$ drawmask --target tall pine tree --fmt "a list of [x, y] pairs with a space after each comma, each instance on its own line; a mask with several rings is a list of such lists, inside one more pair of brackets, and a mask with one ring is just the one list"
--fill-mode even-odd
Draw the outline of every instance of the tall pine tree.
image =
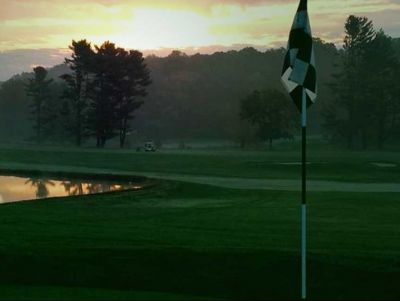
[[43, 134], [44, 128], [49, 120], [47, 114], [46, 105], [49, 99], [50, 95], [49, 87], [53, 80], [51, 79], [47, 79], [47, 70], [40, 66], [33, 68], [34, 74], [34, 78], [29, 79], [28, 83], [26, 87], [27, 95], [31, 97], [32, 101], [31, 106], [31, 112], [33, 116], [34, 124], [34, 128], [36, 132], [36, 142], [41, 143], [43, 138]]
[[93, 63], [94, 53], [90, 43], [85, 40], [77, 41], [73, 41], [69, 47], [72, 51], [72, 55], [71, 59], [65, 58], [65, 64], [71, 69], [72, 73], [62, 75], [61, 77], [66, 83], [68, 88], [64, 91], [64, 98], [68, 100], [64, 105], [61, 114], [70, 115], [69, 121], [66, 125], [67, 129], [75, 138], [75, 142], [77, 146], [80, 146], [84, 137], [85, 121], [85, 111], [87, 107], [90, 82], [90, 73]]

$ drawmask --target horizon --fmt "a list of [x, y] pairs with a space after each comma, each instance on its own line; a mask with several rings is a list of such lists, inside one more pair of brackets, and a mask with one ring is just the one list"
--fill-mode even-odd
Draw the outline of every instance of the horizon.
[[[150, 50], [145, 50], [142, 52], [145, 59], [152, 57], [161, 58], [165, 58], [172, 54], [174, 51], [178, 51], [185, 55], [189, 57], [197, 55], [213, 55], [217, 53], [227, 53], [232, 51], [239, 52], [243, 50], [248, 48], [252, 48], [260, 53], [264, 53], [271, 50], [277, 50], [283, 47], [268, 48], [264, 47], [258, 47], [254, 45], [233, 45], [232, 47], [220, 48], [213, 48], [213, 46], [207, 47], [202, 48], [202, 52], [197, 51], [200, 50], [195, 48], [175, 49], [174, 48], [168, 49], [161, 49], [156, 51]], [[8, 80], [15, 76], [21, 75], [25, 73], [32, 73], [34, 67], [41, 66], [48, 70], [60, 66], [65, 65], [64, 58], [68, 57], [73, 53], [68, 49], [43, 49], [37, 50], [21, 49], [22, 52], [27, 51], [54, 51], [54, 53], [59, 53], [58, 57], [63, 59], [59, 62], [52, 65], [36, 64], [29, 66], [29, 70], [13, 74], [9, 77], [4, 80], [1, 79], [1, 71], [0, 74], [0, 83]], [[55, 54], [51, 54], [52, 57], [56, 56]], [[2, 54], [0, 51], [0, 59]], [[128, 49], [129, 50], [135, 50], [133, 49]]]

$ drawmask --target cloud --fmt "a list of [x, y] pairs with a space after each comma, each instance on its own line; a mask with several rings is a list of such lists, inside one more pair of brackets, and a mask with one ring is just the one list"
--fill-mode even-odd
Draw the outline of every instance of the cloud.
[[[19, 72], [34, 64], [50, 65], [58, 60], [56, 49], [68, 47], [72, 39], [78, 40], [85, 38], [97, 44], [110, 40], [125, 48], [134, 48], [148, 53], [149, 49], [157, 54], [173, 48], [188, 49], [231, 49], [238, 45], [255, 45], [259, 47], [274, 47], [286, 44], [287, 37], [298, 2], [298, 0], [115, 0], [1, 0], [0, 21], [0, 61], [2, 68], [1, 73], [9, 75], [12, 70]], [[400, 0], [309, 0], [309, 10], [314, 35], [330, 42], [340, 44], [343, 38], [343, 25], [349, 14], [368, 16], [372, 20], [377, 28], [382, 28], [389, 34], [396, 37], [400, 36]], [[54, 55], [50, 61], [44, 55]], [[22, 49], [48, 49], [35, 51]], [[21, 48], [20, 52], [11, 51]]]
[[33, 66], [37, 66], [40, 65], [46, 67], [51, 67], [55, 65], [59, 64], [63, 62], [65, 57], [69, 55], [69, 49], [44, 49], [36, 50], [30, 49], [32, 50], [16, 50], [0, 52], [0, 64], [2, 67], [0, 71], [0, 81], [4, 81], [10, 78], [12, 76], [24, 72], [32, 71]]
[[[66, 47], [72, 39], [86, 38], [98, 43], [108, 39], [114, 41], [122, 46], [140, 49], [174, 47], [197, 47], [210, 45], [255, 44], [270, 44], [272, 40], [284, 40], [290, 28], [298, 0], [151, 0], [2, 0], [2, 10], [0, 10], [0, 50], [54, 48]], [[400, 25], [396, 18], [400, 11], [400, 4], [398, 0], [348, 0], [344, 1], [322, 0], [309, 0], [310, 12], [314, 33], [330, 41], [338, 41], [342, 35], [344, 21], [349, 14], [367, 15], [372, 19], [379, 19], [379, 27], [388, 28], [393, 36], [400, 36]]]

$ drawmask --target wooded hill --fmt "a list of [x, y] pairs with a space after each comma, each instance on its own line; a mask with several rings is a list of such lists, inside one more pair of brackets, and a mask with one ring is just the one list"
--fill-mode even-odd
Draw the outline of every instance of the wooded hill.
[[[198, 54], [190, 56], [176, 50], [164, 58], [150, 56], [145, 59], [151, 73], [152, 83], [148, 88], [149, 94], [144, 99], [144, 103], [132, 125], [135, 136], [158, 140], [168, 139], [207, 138], [236, 139], [240, 131], [239, 104], [241, 99], [253, 90], [275, 88], [281, 90], [280, 75], [285, 49], [272, 49], [265, 52], [260, 52], [253, 48], [246, 48], [239, 51], [219, 52], [209, 55]], [[3, 83], [0, 93], [0, 139], [5, 140], [26, 140], [31, 138], [33, 134], [30, 124], [29, 109], [29, 100], [25, 93], [25, 84], [33, 73], [22, 73]], [[310, 111], [310, 126], [314, 133], [320, 130], [321, 115], [326, 103], [330, 101], [330, 89], [326, 86], [330, 81], [338, 55], [338, 51], [333, 44], [328, 44], [316, 39], [315, 48], [319, 79], [319, 103]], [[52, 91], [53, 105], [61, 107], [62, 103], [61, 96], [64, 84], [59, 77], [69, 71], [66, 65], [58, 65], [48, 70], [50, 78], [56, 80]], [[57, 140], [63, 140], [62, 130], [52, 137]]]

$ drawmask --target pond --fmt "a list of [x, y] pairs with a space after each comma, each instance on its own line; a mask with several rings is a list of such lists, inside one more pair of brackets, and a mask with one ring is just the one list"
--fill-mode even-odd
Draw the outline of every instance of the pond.
[[132, 189], [137, 190], [143, 187], [140, 183], [119, 181], [85, 180], [57, 180], [49, 178], [39, 177], [25, 177], [4, 175], [0, 175], [0, 204], [14, 202], [29, 200], [33, 200], [54, 197], [60, 197], [82, 195]]

